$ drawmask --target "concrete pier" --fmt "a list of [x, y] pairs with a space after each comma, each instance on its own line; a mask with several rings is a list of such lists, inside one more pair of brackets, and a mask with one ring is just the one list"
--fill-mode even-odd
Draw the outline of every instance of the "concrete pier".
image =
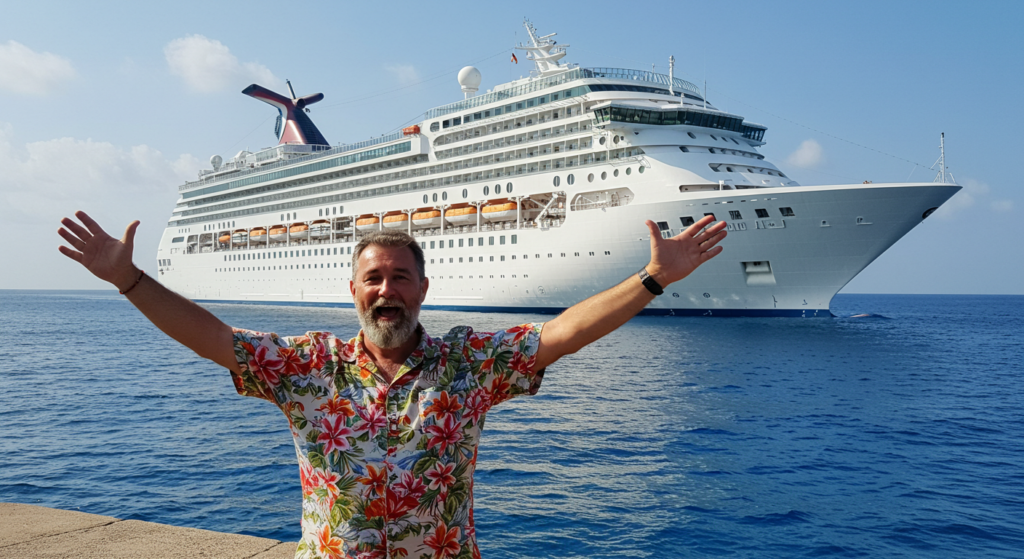
[[114, 559], [159, 558], [292, 559], [298, 542], [281, 542], [277, 540], [172, 526], [134, 520], [122, 520], [111, 517], [14, 503], [0, 503], [0, 559], [15, 558], [49, 558]]

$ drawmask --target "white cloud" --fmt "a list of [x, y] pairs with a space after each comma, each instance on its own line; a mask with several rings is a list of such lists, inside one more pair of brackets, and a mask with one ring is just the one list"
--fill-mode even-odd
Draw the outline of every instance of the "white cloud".
[[419, 75], [414, 66], [410, 65], [391, 65], [384, 68], [393, 74], [398, 81], [400, 85], [405, 86], [413, 84], [420, 81]]
[[43, 95], [55, 91], [64, 83], [76, 77], [77, 73], [68, 59], [47, 52], [39, 53], [11, 39], [5, 44], [0, 44], [0, 89], [24, 95]]
[[1007, 200], [996, 200], [991, 203], [991, 207], [994, 211], [1001, 212], [1008, 212], [1012, 211], [1014, 205], [1013, 200], [1005, 199]]
[[800, 145], [786, 160], [789, 165], [801, 168], [809, 168], [817, 166], [824, 161], [823, 149], [814, 139], [804, 140]]
[[0, 246], [0, 262], [30, 262], [32, 266], [11, 270], [0, 270], [0, 288], [47, 288], [102, 287], [55, 250], [62, 241], [55, 233], [61, 218], [81, 209], [93, 216], [113, 235], [118, 236], [133, 218], [143, 222], [136, 239], [136, 262], [147, 270], [156, 256], [156, 248], [177, 195], [176, 187], [186, 180], [194, 180], [201, 163], [190, 155], [168, 158], [153, 148], [141, 145], [126, 148], [90, 139], [63, 138], [18, 145], [11, 127], [0, 122], [0, 207], [4, 208], [4, 222], [9, 237]]
[[164, 47], [165, 57], [172, 74], [181, 77], [189, 88], [201, 92], [216, 92], [231, 88], [241, 89], [253, 82], [271, 88], [279, 87], [281, 82], [269, 69], [260, 64], [252, 62], [242, 63], [232, 54], [227, 46], [216, 40], [209, 39], [201, 35], [192, 35], [173, 40]]
[[987, 197], [990, 191], [990, 187], [985, 183], [972, 179], [968, 178], [961, 183], [962, 189], [939, 208], [934, 215], [940, 218], [949, 218], [962, 211], [974, 206], [979, 199]]

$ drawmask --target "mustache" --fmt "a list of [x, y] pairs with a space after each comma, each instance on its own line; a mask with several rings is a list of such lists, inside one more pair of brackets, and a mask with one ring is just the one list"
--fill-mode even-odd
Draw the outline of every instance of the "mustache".
[[399, 309], [402, 311], [406, 311], [407, 309], [403, 302], [399, 300], [395, 299], [394, 300], [381, 297], [377, 300], [370, 306], [368, 310], [372, 312], [381, 307], [387, 306], [388, 307], [394, 307]]

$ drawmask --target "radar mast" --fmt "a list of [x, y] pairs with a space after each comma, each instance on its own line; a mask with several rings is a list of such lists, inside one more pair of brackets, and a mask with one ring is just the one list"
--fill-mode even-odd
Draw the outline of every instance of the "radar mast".
[[560, 73], [574, 68], [576, 64], [562, 64], [557, 62], [566, 55], [566, 49], [571, 45], [559, 45], [552, 39], [557, 33], [539, 36], [530, 20], [524, 20], [524, 24], [530, 39], [528, 44], [520, 43], [514, 48], [527, 51], [527, 58], [535, 63], [535, 69], [530, 73], [538, 77], [544, 77]]

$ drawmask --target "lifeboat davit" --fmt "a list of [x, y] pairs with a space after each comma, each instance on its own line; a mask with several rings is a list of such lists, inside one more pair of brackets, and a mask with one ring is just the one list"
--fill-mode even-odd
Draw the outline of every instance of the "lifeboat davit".
[[412, 217], [413, 225], [417, 227], [440, 227], [441, 223], [441, 214], [440, 210], [426, 210], [413, 213]]
[[445, 213], [445, 217], [446, 221], [454, 225], [475, 225], [477, 220], [477, 208], [473, 206], [466, 207], [449, 209]]
[[400, 213], [401, 214], [387, 215], [383, 217], [383, 226], [386, 228], [407, 228], [409, 219], [408, 214]]
[[516, 202], [505, 202], [503, 203], [494, 203], [484, 206], [482, 210], [482, 217], [487, 220], [492, 221], [508, 221], [516, 218], [517, 206]]
[[243, 245], [247, 243], [248, 239], [248, 232], [244, 230], [237, 230], [231, 235], [232, 244], [236, 245]]
[[291, 239], [304, 239], [308, 238], [309, 232], [309, 227], [305, 224], [293, 224], [289, 229], [289, 234]]
[[269, 237], [271, 241], [276, 242], [283, 242], [287, 240], [287, 228], [282, 225], [275, 225], [270, 228], [269, 233]]
[[249, 234], [250, 244], [256, 243], [259, 244], [265, 243], [267, 240], [267, 233], [266, 229], [261, 228], [257, 228], [250, 231]]
[[356, 229], [360, 231], [370, 231], [379, 229], [380, 218], [376, 216], [371, 216], [367, 215], [361, 217], [356, 220]]
[[309, 228], [311, 237], [315, 239], [322, 239], [330, 237], [330, 225], [327, 221], [319, 220], [312, 223]]

